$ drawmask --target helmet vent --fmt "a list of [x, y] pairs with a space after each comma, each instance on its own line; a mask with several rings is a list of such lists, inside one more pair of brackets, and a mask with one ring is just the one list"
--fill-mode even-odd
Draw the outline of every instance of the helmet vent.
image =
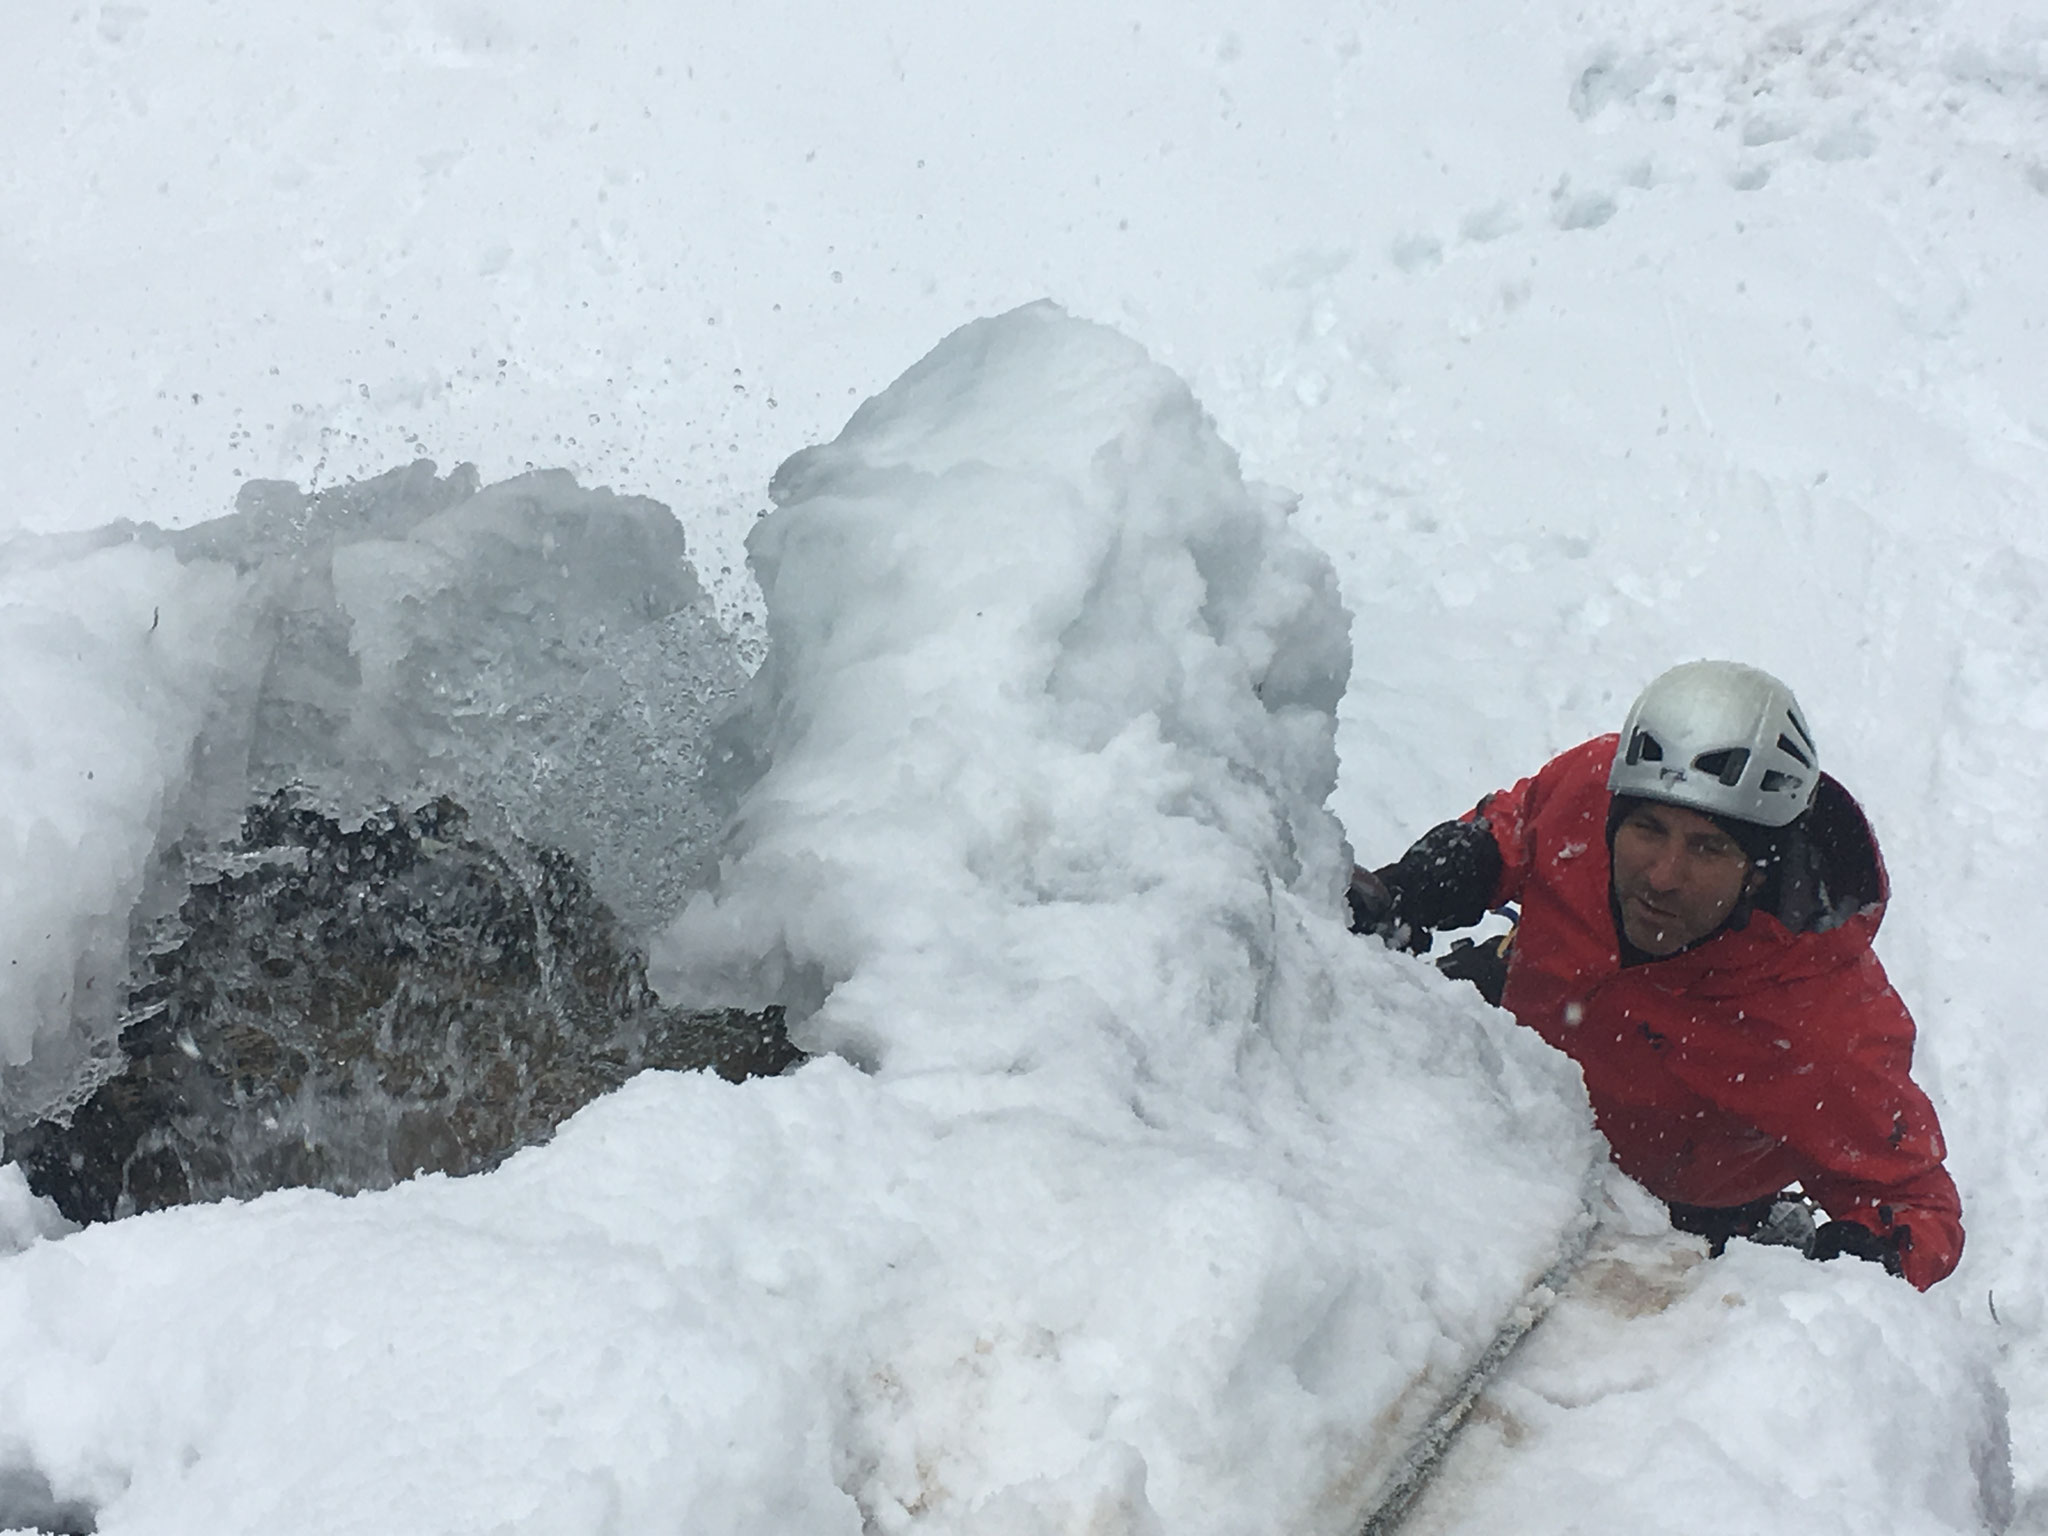
[[1643, 761], [1661, 762], [1665, 756], [1660, 743], [1647, 731], [1637, 730], [1631, 739], [1627, 755], [1627, 763], [1631, 766]]
[[1724, 786], [1732, 787], [1739, 783], [1750, 756], [1748, 748], [1724, 748], [1700, 754], [1693, 761], [1693, 768], [1713, 776]]
[[1781, 734], [1778, 739], [1777, 746], [1802, 765], [1810, 769], [1813, 765], [1809, 741], [1806, 749], [1786, 735]]
[[1786, 717], [1803, 748], [1803, 753], [1794, 748], [1794, 754], [1810, 767], [1818, 755], [1817, 748], [1813, 742], [1812, 736], [1796, 708], [1787, 706]]
[[1804, 782], [1801, 777], [1767, 769], [1761, 777], [1760, 792], [1767, 795], [1781, 791], [1796, 791]]

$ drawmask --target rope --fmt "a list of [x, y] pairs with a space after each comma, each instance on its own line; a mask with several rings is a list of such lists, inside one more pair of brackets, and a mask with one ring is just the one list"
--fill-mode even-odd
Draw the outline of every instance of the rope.
[[1475, 1362], [1446, 1397], [1403, 1458], [1360, 1528], [1357, 1536], [1392, 1536], [1401, 1527], [1418, 1497], [1426, 1490], [1466, 1421], [1475, 1402], [1512, 1353], [1551, 1310], [1561, 1292], [1587, 1255], [1597, 1223], [1589, 1198], [1583, 1220], [1576, 1223], [1559, 1258], [1521, 1298]]

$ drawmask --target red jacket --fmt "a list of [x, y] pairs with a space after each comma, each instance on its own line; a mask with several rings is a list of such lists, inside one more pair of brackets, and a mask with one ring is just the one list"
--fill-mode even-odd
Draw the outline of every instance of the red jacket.
[[1597, 1121], [1621, 1169], [1664, 1200], [1717, 1208], [1745, 1204], [1797, 1182], [1831, 1214], [1901, 1240], [1905, 1278], [1924, 1290], [1955, 1268], [1963, 1242], [1959, 1196], [1942, 1163], [1945, 1147], [1933, 1107], [1910, 1077], [1915, 1026], [1871, 948], [1889, 888], [1861, 809], [1830, 779], [1823, 785], [1844, 840], [1862, 858], [1875, 900], [1825, 931], [1796, 931], [1760, 912], [1681, 953], [1623, 968], [1610, 894], [1607, 779], [1618, 738], [1608, 735], [1571, 750], [1481, 806], [1503, 860], [1494, 900], [1521, 906], [1502, 1006], [1580, 1064]]

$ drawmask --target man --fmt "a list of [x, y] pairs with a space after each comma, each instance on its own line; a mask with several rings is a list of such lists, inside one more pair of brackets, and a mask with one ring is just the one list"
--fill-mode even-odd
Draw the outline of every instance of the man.
[[1963, 1241], [1960, 1207], [1933, 1107], [1909, 1075], [1915, 1026], [1871, 948], [1889, 891], [1877, 845], [1857, 803], [1824, 772], [1793, 694], [1769, 674], [1730, 662], [1680, 665], [1648, 685], [1621, 732], [1577, 746], [1459, 820], [1432, 829], [1394, 866], [1353, 873], [1352, 927], [1422, 952], [1433, 929], [1467, 927], [1504, 904], [1520, 905], [1497, 1002], [1580, 1064], [1597, 1121], [1620, 1168], [1672, 1206], [1674, 1225], [1724, 1243], [1767, 1224], [1794, 1182], [1831, 1217], [1809, 1244], [1816, 1259], [1847, 1253], [1882, 1264], [1924, 1291], [1955, 1268]]

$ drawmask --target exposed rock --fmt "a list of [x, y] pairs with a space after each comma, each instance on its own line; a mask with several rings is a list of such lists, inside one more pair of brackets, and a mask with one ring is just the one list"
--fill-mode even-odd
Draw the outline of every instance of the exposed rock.
[[576, 1109], [645, 1068], [712, 1068], [731, 1080], [783, 1071], [801, 1058], [784, 1035], [780, 1011], [691, 1013], [664, 1008], [646, 983], [644, 964], [569, 855], [522, 844], [493, 848], [473, 835], [466, 812], [446, 797], [413, 811], [383, 810], [351, 830], [284, 791], [248, 811], [239, 842], [200, 861], [182, 907], [156, 936], [119, 1042], [126, 1061], [64, 1124], [44, 1121], [7, 1138], [6, 1152], [72, 1221], [99, 1220], [191, 1201], [248, 1196], [283, 1186], [317, 1186], [341, 1192], [383, 1187], [421, 1171], [476, 1172], [547, 1136]]

